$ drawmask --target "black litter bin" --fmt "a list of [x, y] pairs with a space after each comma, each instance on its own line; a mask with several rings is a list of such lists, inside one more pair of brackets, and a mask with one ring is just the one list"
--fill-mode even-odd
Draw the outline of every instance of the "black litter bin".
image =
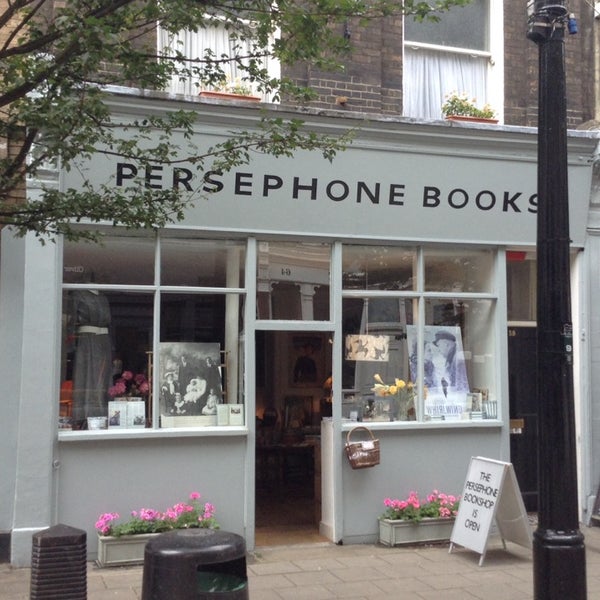
[[220, 530], [204, 529], [186, 529], [167, 532], [149, 541], [145, 546], [142, 594], [142, 600], [249, 600], [246, 564], [246, 548], [244, 538], [236, 534]]

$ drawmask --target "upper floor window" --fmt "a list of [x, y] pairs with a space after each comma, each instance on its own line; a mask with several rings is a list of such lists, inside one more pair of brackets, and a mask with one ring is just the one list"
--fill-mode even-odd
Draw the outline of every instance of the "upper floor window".
[[441, 16], [438, 23], [416, 22], [411, 18], [406, 18], [404, 24], [404, 70], [403, 83], [404, 115], [414, 117], [436, 119], [442, 118], [441, 108], [446, 96], [454, 92], [475, 98], [478, 108], [490, 103], [498, 115], [502, 112], [502, 87], [501, 76], [502, 48], [501, 3], [494, 0], [475, 0], [464, 7], [456, 7]]
[[247, 68], [254, 56], [256, 68], [266, 70], [270, 78], [278, 78], [280, 74], [279, 62], [269, 56], [259, 57], [251, 39], [246, 36], [236, 36], [227, 28], [225, 23], [214, 19], [209, 25], [196, 31], [182, 30], [174, 35], [158, 26], [158, 53], [168, 52], [174, 55], [177, 51], [191, 61], [181, 67], [191, 72], [173, 75], [167, 91], [174, 94], [197, 95], [205, 88], [202, 84], [198, 75], [193, 72], [194, 67], [201, 67], [211, 62], [219, 65], [225, 76], [225, 88], [231, 92], [236, 87], [243, 87], [249, 94], [261, 96], [263, 101], [271, 101], [270, 94], [261, 94], [257, 85], [246, 81]]

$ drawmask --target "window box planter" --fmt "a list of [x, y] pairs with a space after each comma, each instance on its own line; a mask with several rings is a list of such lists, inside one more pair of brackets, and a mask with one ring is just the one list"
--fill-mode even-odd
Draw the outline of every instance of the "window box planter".
[[200, 97], [207, 98], [220, 99], [242, 101], [256, 102], [260, 102], [261, 98], [257, 96], [239, 94], [224, 92], [206, 90], [200, 92]]
[[449, 115], [444, 118], [450, 121], [479, 123], [496, 124], [498, 123], [498, 119], [488, 118], [475, 117], [462, 115]]
[[98, 536], [98, 552], [97, 563], [99, 567], [105, 567], [143, 564], [144, 560], [144, 554], [146, 543], [151, 539], [161, 534], [159, 533], [148, 533], [115, 537], [113, 536]]
[[382, 519], [379, 520], [379, 542], [385, 545], [392, 546], [407, 544], [416, 544], [420, 543], [446, 541], [450, 539], [455, 520], [454, 518], [426, 518], [417, 523], [413, 521]]

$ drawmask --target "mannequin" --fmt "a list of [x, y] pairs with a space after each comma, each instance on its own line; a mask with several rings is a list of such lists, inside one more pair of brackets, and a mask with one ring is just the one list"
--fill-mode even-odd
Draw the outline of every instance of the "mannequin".
[[109, 334], [110, 316], [110, 308], [107, 298], [95, 290], [77, 290], [71, 293], [71, 324], [76, 341], [75, 346], [73, 376], [73, 423], [81, 427], [88, 416], [107, 416], [108, 390], [112, 383], [112, 354]]

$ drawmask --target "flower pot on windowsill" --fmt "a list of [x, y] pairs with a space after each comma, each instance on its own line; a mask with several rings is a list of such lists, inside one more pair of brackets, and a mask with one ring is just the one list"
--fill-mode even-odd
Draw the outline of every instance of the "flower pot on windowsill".
[[407, 520], [401, 520], [379, 519], [379, 539], [380, 543], [390, 546], [446, 541], [450, 539], [455, 520], [454, 518], [425, 518], [418, 522]]
[[161, 534], [159, 533], [149, 533], [145, 534], [127, 535], [117, 537], [98, 535], [98, 549], [97, 562], [98, 566], [103, 567], [119, 566], [141, 564], [144, 562], [144, 554], [146, 543], [151, 539]]
[[240, 94], [225, 92], [205, 90], [200, 92], [200, 97], [218, 99], [255, 102], [260, 102], [261, 98], [257, 96]]
[[498, 119], [489, 118], [475, 117], [463, 115], [448, 115], [444, 118], [447, 120], [461, 122], [487, 123], [488, 124], [498, 124]]

